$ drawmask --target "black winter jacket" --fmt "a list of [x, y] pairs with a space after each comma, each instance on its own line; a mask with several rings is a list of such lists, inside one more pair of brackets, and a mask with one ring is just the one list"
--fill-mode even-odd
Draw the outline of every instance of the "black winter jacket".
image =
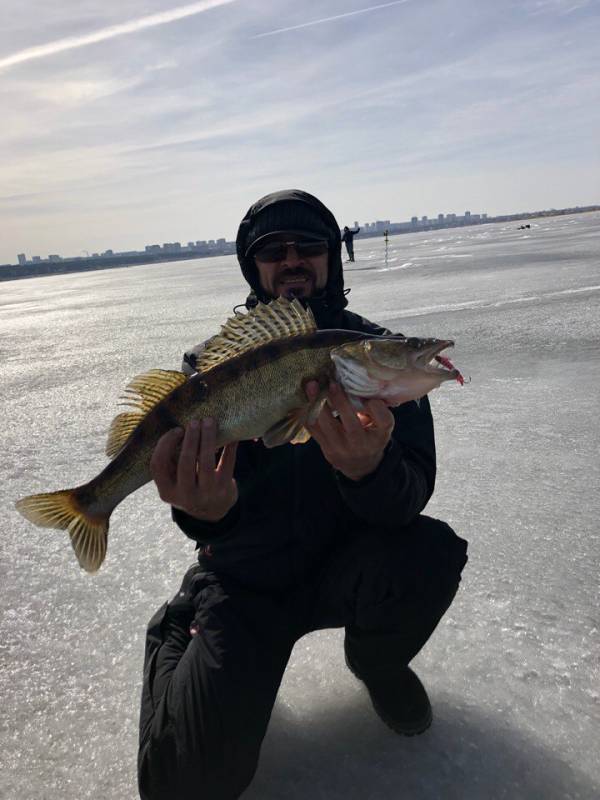
[[[251, 588], [282, 589], [296, 584], [318, 567], [321, 560], [353, 529], [377, 528], [401, 536], [403, 528], [421, 512], [433, 493], [436, 469], [433, 423], [428, 399], [424, 397], [419, 403], [410, 402], [393, 409], [396, 424], [383, 460], [375, 473], [358, 482], [351, 481], [335, 471], [324, 458], [318, 444], [312, 439], [304, 445], [284, 445], [269, 450], [260, 442], [245, 441], [239, 444], [235, 472], [240, 498], [223, 520], [207, 524], [173, 508], [173, 518], [185, 534], [199, 543], [199, 561], [208, 569], [225, 573]], [[344, 309], [341, 328], [383, 334], [384, 329]]]
[[[350, 530], [376, 529], [401, 536], [403, 528], [423, 510], [434, 490], [436, 463], [433, 423], [428, 398], [424, 397], [420, 402], [410, 402], [393, 409], [396, 422], [391, 440], [381, 463], [375, 473], [358, 482], [350, 481], [330, 467], [314, 439], [303, 445], [284, 445], [268, 450], [261, 442], [245, 441], [238, 446], [235, 474], [239, 491], [239, 500], [226, 516], [217, 523], [201, 522], [174, 508], [172, 517], [186, 535], [197, 542], [199, 562], [208, 569], [228, 575], [249, 588], [269, 590], [285, 589], [302, 581], [317, 569], [329, 552], [345, 540]], [[340, 229], [333, 215], [316, 197], [299, 190], [288, 190], [267, 195], [250, 208], [240, 226], [237, 238], [238, 260], [252, 291], [246, 305], [258, 300], [269, 301], [259, 283], [254, 261], [245, 255], [253, 222], [264, 209], [282, 201], [304, 203], [317, 212], [330, 231], [330, 243], [327, 286], [320, 295], [310, 298], [308, 303], [321, 329], [339, 328], [378, 334], [389, 333], [385, 329], [347, 310], [342, 262]]]

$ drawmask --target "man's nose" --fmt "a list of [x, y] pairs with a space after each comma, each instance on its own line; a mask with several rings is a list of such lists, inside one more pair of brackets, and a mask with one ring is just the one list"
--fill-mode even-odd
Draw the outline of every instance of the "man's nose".
[[287, 248], [286, 255], [281, 263], [285, 265], [292, 266], [304, 262], [302, 258], [298, 253], [294, 245], [289, 245]]

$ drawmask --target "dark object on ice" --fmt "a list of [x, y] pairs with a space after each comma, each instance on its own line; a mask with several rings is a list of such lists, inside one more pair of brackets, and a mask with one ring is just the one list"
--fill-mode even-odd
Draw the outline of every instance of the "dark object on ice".
[[353, 240], [354, 236], [359, 233], [360, 227], [355, 228], [357, 229], [350, 230], [348, 226], [344, 226], [344, 233], [341, 239], [345, 244], [349, 260], [349, 261], [353, 262], [355, 261], [354, 257]]
[[518, 230], [530, 229], [531, 227], [531, 225], [530, 224], [527, 224], [519, 226]]
[[408, 736], [421, 734], [430, 727], [432, 720], [432, 709], [426, 690], [419, 678], [408, 666], [392, 669], [387, 664], [385, 670], [375, 671], [371, 674], [360, 672], [351, 659], [346, 648], [345, 658], [347, 666], [356, 678], [364, 682], [368, 690], [374, 709], [383, 722], [396, 733]]

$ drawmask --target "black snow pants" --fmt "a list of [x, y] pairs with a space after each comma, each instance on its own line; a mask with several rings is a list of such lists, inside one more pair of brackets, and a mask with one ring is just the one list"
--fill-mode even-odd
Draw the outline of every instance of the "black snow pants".
[[422, 515], [394, 536], [373, 531], [352, 536], [342, 548], [330, 555], [319, 574], [296, 589], [283, 593], [250, 591], [196, 564], [187, 572], [178, 596], [157, 611], [148, 626], [141, 709], [138, 771], [141, 800], [235, 800], [248, 787], [256, 771], [260, 749], [286, 665], [295, 642], [307, 632], [345, 626], [345, 644], [358, 668], [368, 670], [370, 664], [407, 665], [423, 647], [454, 598], [466, 560], [467, 544], [445, 523]]
[[355, 260], [354, 257], [354, 252], [353, 241], [351, 240], [345, 240], [346, 251], [347, 251], [349, 261], [353, 262]]

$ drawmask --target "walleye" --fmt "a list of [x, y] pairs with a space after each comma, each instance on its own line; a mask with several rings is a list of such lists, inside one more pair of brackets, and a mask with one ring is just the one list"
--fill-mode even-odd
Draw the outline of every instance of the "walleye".
[[[360, 398], [381, 398], [390, 406], [423, 396], [446, 380], [461, 379], [459, 371], [438, 353], [454, 344], [448, 340], [407, 338], [396, 335], [381, 336], [346, 330], [318, 330], [313, 316], [298, 300], [276, 299], [226, 323], [219, 334], [209, 339], [196, 364], [199, 373], [189, 378], [181, 372], [155, 369], [133, 379], [126, 389], [124, 399], [133, 409], [117, 415], [110, 427], [106, 451], [111, 461], [94, 479], [76, 488], [29, 496], [16, 502], [17, 511], [37, 526], [67, 529], [80, 566], [90, 573], [98, 570], [105, 558], [110, 514], [123, 499], [152, 479], [149, 466], [152, 453], [160, 437], [173, 427], [184, 426], [193, 418], [214, 417], [217, 422], [217, 447], [229, 442], [260, 438], [268, 448], [290, 442], [300, 444], [311, 438], [304, 425], [315, 421], [325, 402], [330, 381], [339, 381], [357, 408], [361, 407]], [[309, 380], [317, 380], [320, 390], [318, 397], [309, 403], [304, 389]]]

